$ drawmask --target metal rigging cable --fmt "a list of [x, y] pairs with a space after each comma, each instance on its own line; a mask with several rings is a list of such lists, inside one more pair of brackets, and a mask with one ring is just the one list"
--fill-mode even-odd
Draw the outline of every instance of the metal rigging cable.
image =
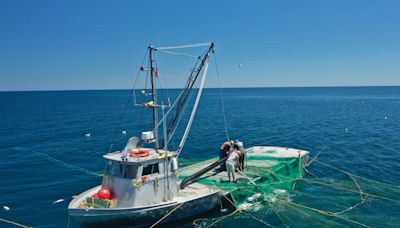
[[188, 57], [193, 58], [198, 58], [198, 56], [193, 55], [184, 53], [176, 52], [162, 50], [158, 50], [159, 52], [168, 54], [173, 55]]
[[177, 49], [188, 48], [199, 47], [206, 46], [210, 46], [213, 44], [209, 42], [205, 42], [207, 43], [201, 43], [185, 45], [176, 46], [162, 47], [155, 47], [156, 50], [164, 50]]
[[220, 93], [222, 109], [223, 118], [225, 131], [226, 137], [229, 142], [230, 140], [228, 132], [226, 116], [224, 100], [223, 92], [222, 87], [221, 78], [219, 72], [219, 70], [216, 57], [217, 56], [213, 55], [215, 63], [216, 71], [218, 79]]

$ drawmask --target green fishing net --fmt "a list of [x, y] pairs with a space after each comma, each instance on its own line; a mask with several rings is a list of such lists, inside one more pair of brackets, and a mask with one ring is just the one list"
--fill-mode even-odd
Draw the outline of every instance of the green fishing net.
[[[381, 227], [400, 227], [400, 187], [360, 177], [334, 167], [319, 160], [315, 160], [309, 168], [301, 158], [270, 158], [253, 156], [248, 158], [246, 167], [238, 179], [237, 184], [210, 178], [200, 178], [198, 182], [209, 186], [213, 186], [219, 189], [230, 192], [226, 200], [233, 205], [237, 210], [232, 213], [216, 218], [202, 219], [200, 224], [196, 221], [195, 225], [204, 226], [225, 226], [233, 221], [237, 224], [243, 223], [244, 226], [251, 218], [255, 224], [259, 223], [267, 226], [282, 227]], [[311, 171], [324, 169], [324, 172], [316, 174]]]

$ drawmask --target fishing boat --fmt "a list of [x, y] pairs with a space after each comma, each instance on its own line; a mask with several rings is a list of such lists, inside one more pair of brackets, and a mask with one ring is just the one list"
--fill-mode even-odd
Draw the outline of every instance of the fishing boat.
[[[148, 67], [140, 66], [140, 72], [148, 72], [151, 82], [151, 91], [140, 91], [146, 101], [138, 104], [135, 97], [135, 105], [152, 110], [152, 129], [142, 132], [141, 138], [131, 137], [124, 148], [104, 155], [106, 166], [102, 183], [80, 194], [71, 201], [68, 207], [69, 216], [75, 221], [84, 226], [112, 226], [125, 225], [141, 227], [170, 222], [198, 215], [220, 207], [223, 203], [230, 202], [236, 208], [247, 206], [253, 202], [257, 195], [250, 197], [241, 194], [241, 186], [251, 186], [259, 190], [260, 183], [283, 181], [285, 185], [291, 185], [290, 179], [304, 175], [303, 165], [307, 163], [308, 151], [289, 148], [268, 146], [257, 146], [244, 149], [245, 162], [244, 168], [237, 173], [237, 182], [227, 182], [227, 172], [215, 169], [225, 162], [226, 158], [214, 158], [180, 168], [178, 160], [190, 131], [197, 111], [207, 74], [210, 57], [214, 52], [214, 43], [203, 43], [199, 44], [168, 47], [148, 46]], [[195, 65], [189, 74], [186, 84], [173, 103], [160, 103], [157, 98], [157, 82], [159, 75], [155, 57], [156, 52], [175, 53], [170, 50], [193, 47], [206, 47], [205, 51], [197, 58]], [[200, 81], [197, 92], [186, 126], [177, 149], [172, 150], [168, 149], [169, 142], [181, 120], [183, 111], [189, 103], [189, 96], [196, 81]], [[162, 129], [161, 135], [158, 129]]]

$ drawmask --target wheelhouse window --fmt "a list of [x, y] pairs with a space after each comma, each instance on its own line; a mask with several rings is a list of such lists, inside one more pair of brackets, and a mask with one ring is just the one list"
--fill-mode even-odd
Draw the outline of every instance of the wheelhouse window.
[[105, 174], [111, 176], [121, 177], [122, 171], [122, 167], [119, 162], [108, 161], [107, 164]]
[[110, 176], [126, 178], [131, 179], [135, 179], [137, 174], [138, 166], [136, 165], [129, 164], [117, 162], [118, 161], [108, 161], [106, 168], [105, 174]]
[[159, 170], [158, 163], [154, 163], [156, 164], [152, 164], [144, 165], [143, 167], [142, 176], [158, 173], [159, 173]]
[[138, 166], [136, 165], [126, 165], [124, 173], [123, 172], [123, 177], [126, 178], [131, 179], [135, 179], [137, 176]]

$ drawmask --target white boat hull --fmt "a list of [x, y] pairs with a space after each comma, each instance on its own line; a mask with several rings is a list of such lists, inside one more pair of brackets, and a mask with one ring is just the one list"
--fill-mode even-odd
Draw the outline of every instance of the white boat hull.
[[179, 220], [201, 214], [211, 210], [218, 206], [219, 206], [223, 192], [216, 191], [207, 195], [203, 195], [196, 198], [193, 198], [183, 202], [172, 202], [159, 205], [155, 205], [143, 207], [129, 208], [103, 209], [95, 209], [73, 208], [69, 207], [69, 214], [72, 218], [72, 222], [75, 222], [83, 226], [95, 226], [110, 227], [121, 226], [138, 227], [149, 226], [155, 223], [169, 212], [177, 207], [177, 209], [164, 219], [163, 219], [161, 223], [165, 223]]

